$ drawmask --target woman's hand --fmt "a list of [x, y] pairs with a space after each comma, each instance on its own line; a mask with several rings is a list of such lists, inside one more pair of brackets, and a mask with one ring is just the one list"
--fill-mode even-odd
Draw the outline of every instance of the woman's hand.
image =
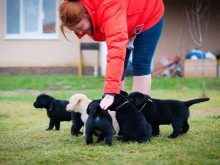
[[105, 94], [105, 95], [101, 101], [100, 103], [100, 107], [104, 110], [107, 110], [109, 106], [111, 106], [114, 100], [114, 95], [110, 94]]

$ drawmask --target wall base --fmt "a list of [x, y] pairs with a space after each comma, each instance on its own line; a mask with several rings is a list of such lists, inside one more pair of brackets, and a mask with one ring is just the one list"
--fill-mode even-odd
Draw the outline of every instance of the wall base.
[[[76, 75], [78, 74], [78, 70], [77, 67], [0, 67], [0, 74], [3, 75], [30, 75], [37, 74], [41, 75], [56, 74], [71, 74]], [[94, 73], [94, 68], [92, 67], [84, 67], [83, 75], [93, 75]]]

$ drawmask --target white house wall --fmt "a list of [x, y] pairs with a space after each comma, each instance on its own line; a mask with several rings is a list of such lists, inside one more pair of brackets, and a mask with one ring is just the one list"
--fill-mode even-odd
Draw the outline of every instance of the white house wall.
[[[73, 38], [74, 42], [68, 42], [60, 32], [57, 40], [14, 40], [4, 39], [4, 7], [3, 0], [1, 0], [0, 3], [0, 67], [76, 67], [78, 64], [78, 59], [80, 51], [79, 48], [79, 40], [75, 37]], [[155, 69], [159, 64], [160, 58], [163, 56], [167, 56], [179, 54], [185, 54], [188, 50], [196, 47], [189, 36], [189, 34], [187, 27], [186, 29], [187, 21], [183, 19], [183, 27], [185, 39], [182, 44], [183, 46], [180, 53], [177, 42], [180, 38], [180, 28], [182, 16], [184, 12], [184, 5], [186, 1], [178, 1], [166, 0], [165, 3], [165, 23], [161, 38], [159, 44], [155, 53]], [[220, 27], [220, 11], [218, 7], [219, 5], [219, 1], [213, 1], [214, 5], [212, 5], [210, 22], [208, 34], [207, 41], [203, 47], [203, 51], [211, 51], [214, 53], [220, 53], [220, 35], [219, 31]], [[84, 58], [85, 60], [85, 64], [91, 66], [96, 62], [96, 52], [87, 52]], [[86, 41], [91, 41], [87, 38], [85, 38]]]

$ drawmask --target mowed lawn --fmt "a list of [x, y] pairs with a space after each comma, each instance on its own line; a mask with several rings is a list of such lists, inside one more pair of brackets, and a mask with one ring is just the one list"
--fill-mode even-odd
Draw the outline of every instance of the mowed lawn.
[[[70, 135], [71, 122], [61, 122], [61, 131], [44, 131], [48, 126], [48, 120], [45, 110], [38, 110], [33, 107], [33, 103], [37, 95], [41, 93], [46, 93], [51, 95], [58, 99], [64, 99], [68, 100], [73, 94], [78, 93], [86, 94], [89, 98], [94, 99], [100, 98], [102, 91], [103, 78], [99, 77], [97, 78], [88, 76], [80, 78], [68, 75], [60, 76], [0, 76], [0, 164], [16, 164], [21, 165], [25, 164], [29, 165], [40, 164], [83, 164], [94, 165], [98, 164], [121, 165], [134, 165], [159, 164], [164, 165], [168, 164], [179, 165], [179, 164], [194, 165], [220, 164], [220, 78], [201, 79], [171, 78], [154, 78], [152, 88], [152, 97], [163, 99], [173, 99], [186, 100], [201, 97], [202, 93], [201, 87], [203, 82], [205, 89], [205, 95], [210, 98], [210, 101], [191, 106], [189, 119], [190, 129], [188, 133], [175, 139], [170, 139], [166, 137], [172, 132], [171, 126], [161, 126], [161, 136], [152, 138], [150, 142], [144, 144], [130, 143], [122, 143], [115, 138], [112, 147], [106, 146], [103, 142], [88, 146], [85, 143], [85, 139], [81, 136], [77, 137]], [[131, 92], [131, 78], [126, 78], [126, 91]]]

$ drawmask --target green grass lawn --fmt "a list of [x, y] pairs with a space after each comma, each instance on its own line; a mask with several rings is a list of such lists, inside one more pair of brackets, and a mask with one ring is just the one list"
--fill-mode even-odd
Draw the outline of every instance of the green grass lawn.
[[[71, 122], [61, 122], [61, 131], [44, 131], [48, 126], [48, 120], [45, 110], [36, 110], [32, 105], [37, 95], [41, 93], [47, 93], [59, 99], [69, 99], [74, 93], [83, 93], [92, 99], [100, 98], [102, 91], [103, 78], [85, 77], [80, 78], [68, 75], [61, 76], [0, 76], [0, 164], [29, 164], [86, 164], [90, 165], [97, 164], [124, 165], [159, 164], [172, 164], [177, 165], [181, 164], [192, 165], [220, 164], [220, 78], [198, 79], [172, 78], [154, 78], [152, 86], [152, 97], [164, 99], [176, 99], [185, 100], [200, 97], [202, 93], [201, 88], [202, 80], [206, 86], [205, 95], [211, 98], [210, 101], [195, 105], [190, 108], [191, 114], [189, 119], [190, 129], [188, 133], [175, 139], [168, 139], [167, 137], [172, 131], [171, 126], [161, 126], [161, 136], [152, 139], [149, 143], [144, 144], [130, 143], [122, 143], [114, 139], [112, 147], [108, 147], [103, 142], [90, 146], [86, 146], [84, 137], [73, 137], [70, 133]], [[126, 78], [126, 90], [131, 92], [131, 78]]]

